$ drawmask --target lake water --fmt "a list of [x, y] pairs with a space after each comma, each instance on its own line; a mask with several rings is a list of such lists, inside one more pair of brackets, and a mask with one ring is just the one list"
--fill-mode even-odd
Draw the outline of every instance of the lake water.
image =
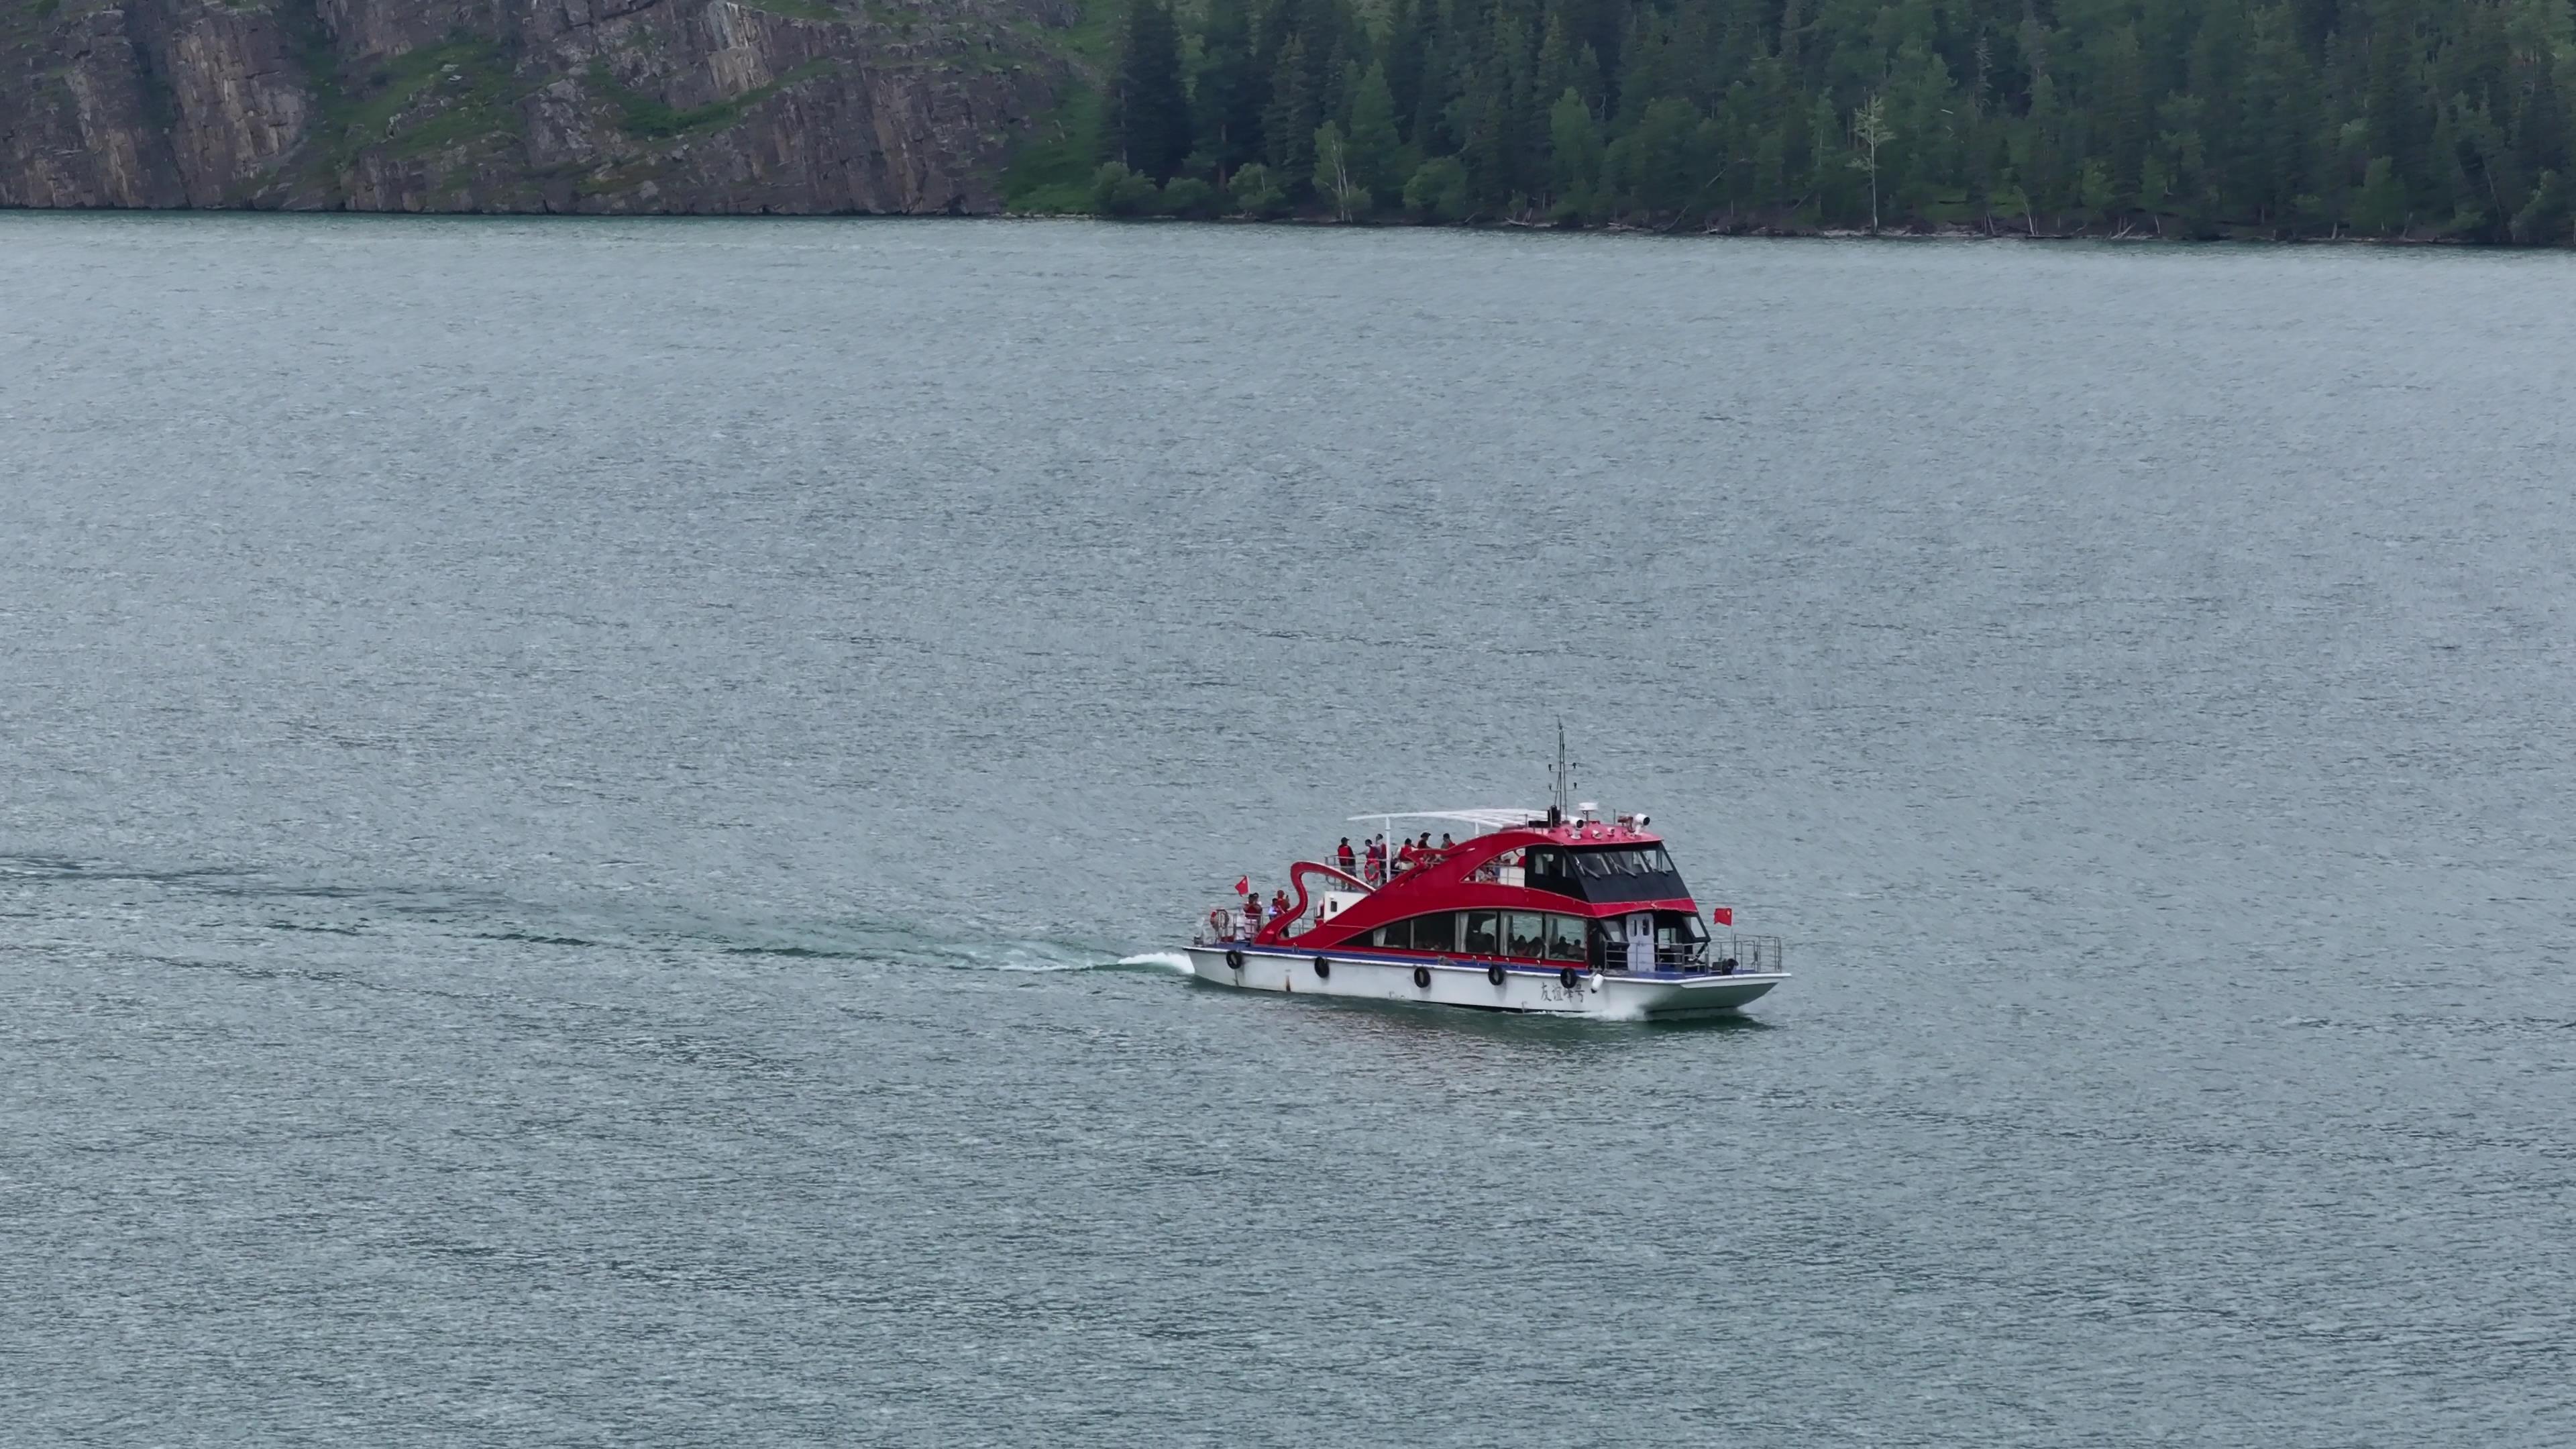
[[[2559, 1445], [2576, 1438], [2576, 682], [2569, 571], [2576, 554], [2576, 258], [2423, 251], [1733, 241], [993, 222], [528, 222], [0, 214], [0, 1415], [26, 1444]], [[1561, 716], [1589, 799], [1653, 813], [1700, 898], [1787, 940], [1793, 980], [1731, 1027], [1594, 1026], [1329, 1005], [1196, 986], [1157, 959], [1234, 879], [1328, 847], [1358, 811], [1540, 802]]]

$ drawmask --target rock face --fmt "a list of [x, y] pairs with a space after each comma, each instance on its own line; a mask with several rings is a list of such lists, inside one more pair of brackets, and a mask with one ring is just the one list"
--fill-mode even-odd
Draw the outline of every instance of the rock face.
[[383, 211], [774, 213], [934, 213], [996, 210], [995, 178], [1009, 143], [1058, 100], [1071, 76], [1062, 42], [1081, 0], [0, 0], [0, 206], [350, 209]]

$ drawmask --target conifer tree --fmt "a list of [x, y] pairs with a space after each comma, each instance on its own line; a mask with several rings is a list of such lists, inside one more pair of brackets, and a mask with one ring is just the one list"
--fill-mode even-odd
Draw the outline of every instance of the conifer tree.
[[1132, 0], [1119, 40], [1112, 93], [1111, 134], [1115, 160], [1157, 183], [1169, 178], [1191, 152], [1190, 104], [1182, 81], [1179, 30], [1165, 0]]
[[1304, 178], [1313, 168], [1312, 134], [1320, 117], [1320, 98], [1306, 59], [1305, 37], [1293, 33], [1278, 53], [1272, 75], [1270, 100], [1264, 111], [1262, 124], [1268, 161], [1276, 178]]
[[1349, 169], [1356, 182], [1375, 198], [1391, 199], [1400, 189], [1405, 173], [1402, 164], [1402, 142], [1397, 128], [1395, 100], [1383, 64], [1371, 65], [1363, 74], [1352, 95], [1348, 135]]
[[1260, 154], [1261, 110], [1265, 91], [1257, 70], [1248, 0], [1208, 0], [1192, 107], [1195, 151], [1222, 186], [1238, 166]]

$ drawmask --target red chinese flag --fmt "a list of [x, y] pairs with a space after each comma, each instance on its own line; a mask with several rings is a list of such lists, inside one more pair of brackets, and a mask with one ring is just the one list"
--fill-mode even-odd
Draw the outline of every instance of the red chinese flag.
[[1238, 895], [1249, 894], [1248, 875], [1239, 879], [1233, 891]]
[[1733, 926], [1733, 915], [1731, 907], [1711, 907], [1711, 919], [1716, 924], [1724, 926]]

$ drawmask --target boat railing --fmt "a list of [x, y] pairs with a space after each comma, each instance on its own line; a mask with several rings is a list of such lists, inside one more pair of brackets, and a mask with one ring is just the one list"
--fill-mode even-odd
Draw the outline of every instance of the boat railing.
[[[1780, 937], [1755, 935], [1725, 935], [1703, 941], [1658, 946], [1655, 953], [1655, 971], [1691, 974], [1736, 974], [1775, 973], [1781, 970], [1785, 947]], [[1604, 956], [1603, 968], [1611, 974], [1626, 974], [1628, 961], [1613, 942], [1613, 949]]]
[[1768, 935], [1730, 935], [1713, 938], [1706, 946], [1705, 963], [1708, 970], [1721, 974], [1773, 974], [1783, 970], [1784, 943], [1781, 937]]
[[[1451, 852], [1436, 850], [1409, 863], [1356, 861], [1349, 869], [1350, 874], [1371, 889], [1408, 875], [1414, 870], [1446, 861]], [[1507, 864], [1499, 859], [1481, 868], [1469, 878], [1477, 882], [1519, 885], [1523, 883], [1523, 870], [1518, 864]]]

